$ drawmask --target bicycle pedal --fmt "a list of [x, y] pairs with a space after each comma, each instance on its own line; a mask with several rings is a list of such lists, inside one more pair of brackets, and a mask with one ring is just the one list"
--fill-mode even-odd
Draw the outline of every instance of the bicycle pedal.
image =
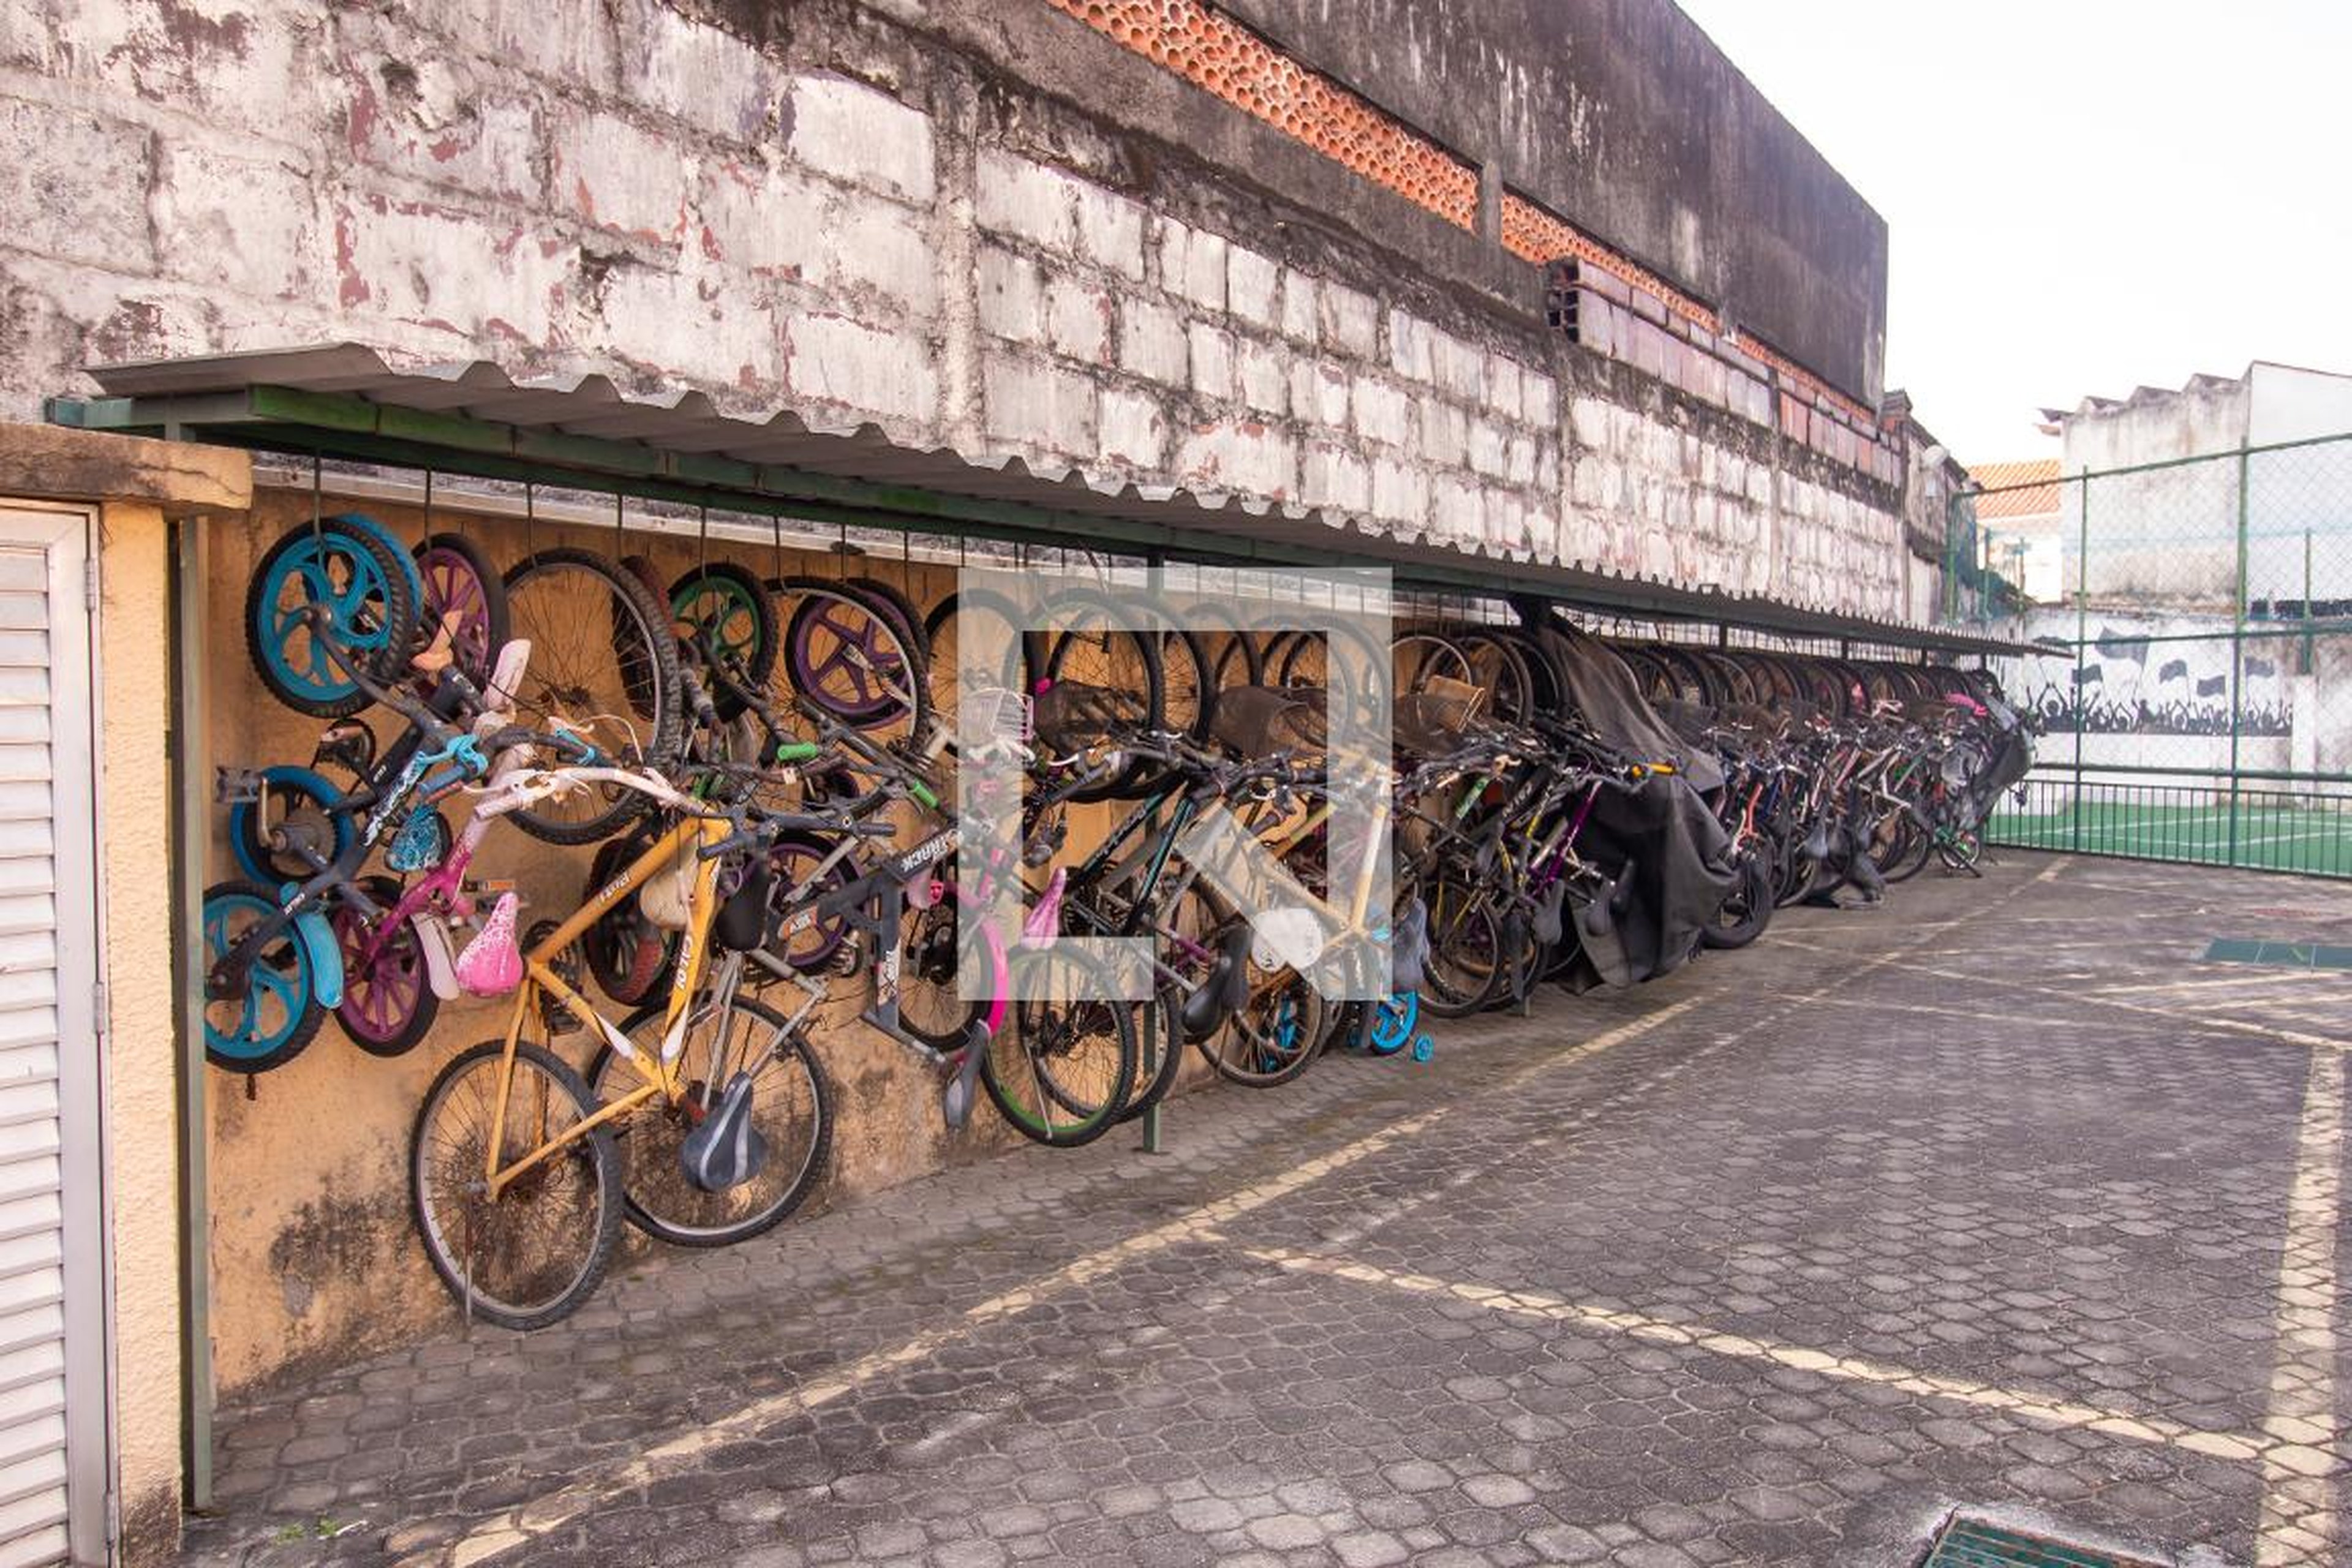
[[223, 805], [252, 805], [261, 801], [264, 788], [264, 773], [260, 769], [218, 765], [215, 770], [215, 803]]

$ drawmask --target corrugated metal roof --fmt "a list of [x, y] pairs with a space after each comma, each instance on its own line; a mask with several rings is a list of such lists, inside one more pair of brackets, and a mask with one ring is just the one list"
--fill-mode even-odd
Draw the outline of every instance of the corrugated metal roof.
[[[1373, 531], [1353, 519], [1233, 493], [1097, 479], [1072, 467], [904, 445], [876, 426], [821, 427], [787, 410], [760, 420], [734, 416], [702, 392], [625, 393], [604, 374], [513, 378], [489, 362], [394, 369], [370, 347], [343, 344], [90, 367], [110, 402], [54, 402], [51, 417], [87, 427], [168, 431], [256, 447], [383, 458], [391, 448], [451, 471], [488, 471], [488, 458], [522, 459], [592, 488], [632, 488], [619, 477], [698, 486], [716, 502], [728, 494], [788, 499], [809, 490], [801, 477], [839, 482], [829, 499], [917, 527], [952, 528], [955, 516], [916, 502], [917, 494], [1012, 508], [1015, 532], [1103, 545], [1090, 521], [1153, 529], [1170, 552], [1387, 566], [1407, 582], [1540, 595], [1596, 610], [1730, 625], [1797, 636], [1974, 653], [2022, 651], [2009, 641], [1906, 626], [1832, 608], [1687, 586], [1592, 565], [1548, 562], [1428, 533]], [[705, 458], [761, 469], [717, 483]], [[488, 437], [509, 435], [503, 450]]]

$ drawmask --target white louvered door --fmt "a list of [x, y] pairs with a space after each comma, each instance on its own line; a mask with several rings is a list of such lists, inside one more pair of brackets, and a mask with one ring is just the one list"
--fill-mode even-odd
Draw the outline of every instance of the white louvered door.
[[107, 1562], [106, 1215], [102, 1194], [93, 792], [93, 704], [85, 582], [88, 514], [0, 502], [0, 1566]]

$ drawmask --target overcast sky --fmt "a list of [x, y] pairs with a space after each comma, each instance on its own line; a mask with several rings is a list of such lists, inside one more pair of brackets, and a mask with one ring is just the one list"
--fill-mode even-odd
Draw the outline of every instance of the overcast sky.
[[1911, 392], [1919, 419], [1968, 463], [2056, 454], [2056, 444], [2035, 434], [2036, 410], [2149, 385], [2176, 386], [2196, 371], [2236, 376], [2255, 358], [2352, 373], [2352, 0], [1980, 0], [1929, 5], [1868, 0], [1676, 0], [1889, 223], [1891, 260], [1886, 384]]

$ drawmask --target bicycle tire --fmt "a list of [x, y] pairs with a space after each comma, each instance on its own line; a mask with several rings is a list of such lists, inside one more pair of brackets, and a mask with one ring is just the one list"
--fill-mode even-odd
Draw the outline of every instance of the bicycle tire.
[[[1283, 647], [1277, 659], [1269, 651], [1269, 666], [1276, 670], [1275, 685], [1321, 689], [1328, 725], [1337, 732], [1349, 717], [1360, 732], [1389, 722], [1397, 692], [1393, 679], [1394, 653], [1379, 646], [1364, 628], [1346, 617], [1331, 621], [1322, 633], [1295, 633]], [[1334, 645], [1345, 645], [1345, 654], [1335, 661], [1330, 656]]]
[[1179, 1079], [1185, 1057], [1174, 994], [1162, 989], [1150, 1002], [1136, 1005], [1139, 1009], [1148, 1005], [1155, 1010], [1148, 1051], [1141, 1028], [1138, 1030], [1137, 1066], [1126, 1103], [1116, 1119], [1119, 1123], [1136, 1120], [1165, 1100]]
[[[326, 857], [330, 863], [341, 858], [357, 836], [358, 825], [351, 810], [337, 808], [343, 795], [323, 776], [310, 768], [274, 765], [261, 772], [262, 793], [276, 807], [277, 820], [290, 823], [298, 812], [309, 812], [325, 819], [330, 833]], [[240, 802], [230, 808], [227, 835], [234, 859], [246, 878], [268, 887], [309, 880], [320, 869], [304, 859], [275, 851], [264, 840], [260, 818], [270, 814], [258, 811], [261, 802]]]
[[904, 589], [884, 578], [865, 574], [845, 578], [847, 584], [878, 603], [891, 614], [902, 632], [920, 648], [927, 658], [929, 651], [925, 637], [925, 616]]
[[1714, 950], [1734, 950], [1752, 944], [1769, 925], [1774, 908], [1771, 871], [1760, 855], [1751, 851], [1741, 856], [1737, 862], [1734, 885], [1714, 918], [1700, 928], [1701, 944]]
[[[1123, 1001], [1020, 1001], [1005, 1009], [1006, 1029], [991, 1038], [981, 1066], [982, 1083], [1002, 1118], [1024, 1137], [1052, 1147], [1071, 1148], [1093, 1142], [1119, 1121], [1136, 1070], [1135, 1006]], [[1088, 1039], [1110, 1042], [1094, 1057], [1109, 1056], [1108, 1069], [1084, 1084], [1070, 1063], [1073, 1030], [1083, 1027]], [[1074, 950], [1055, 946], [1040, 951], [1015, 950], [1007, 960], [1015, 966], [1074, 962]], [[1034, 1106], [1016, 1097], [1014, 1081], [1024, 1081], [1037, 1091]], [[1048, 1100], [1067, 1115], [1059, 1119], [1047, 1107]]]
[[[429, 1085], [412, 1130], [409, 1168], [412, 1215], [431, 1265], [468, 1316], [520, 1331], [544, 1327], [571, 1315], [598, 1288], [617, 1247], [625, 1201], [614, 1134], [608, 1125], [593, 1129], [519, 1177], [495, 1201], [480, 1192], [488, 1152], [487, 1115], [497, 1099], [504, 1041], [489, 1040], [468, 1048], [446, 1064]], [[513, 1079], [508, 1089], [504, 1131], [514, 1159], [593, 1114], [594, 1103], [578, 1072], [541, 1045], [523, 1040], [515, 1046]], [[500, 1259], [499, 1278], [485, 1287], [481, 1232], [488, 1221], [501, 1225], [512, 1253], [530, 1248], [528, 1228], [578, 1239], [579, 1257], [510, 1268], [513, 1259]], [[585, 1199], [584, 1220], [567, 1224], [559, 1211], [553, 1226], [526, 1226], [516, 1218], [570, 1194]], [[474, 1142], [460, 1121], [440, 1126], [470, 1109], [485, 1113]]]
[[264, 552], [248, 584], [245, 618], [248, 657], [266, 689], [283, 705], [317, 719], [341, 719], [358, 713], [373, 702], [364, 688], [340, 669], [301, 615], [307, 605], [324, 601], [332, 635], [346, 646], [368, 678], [385, 687], [404, 679], [415, 638], [417, 605], [411, 580], [415, 563], [386, 542], [381, 530], [354, 517], [332, 517], [289, 530]]
[[1465, 651], [1454, 640], [1432, 631], [1412, 630], [1398, 633], [1392, 639], [1391, 692], [1399, 696], [1425, 690], [1431, 679], [1443, 679], [1467, 684], [1474, 683], [1472, 664]]
[[[315, 1037], [324, 1019], [309, 951], [290, 928], [278, 934], [254, 959], [244, 997], [236, 1000], [236, 1026], [228, 1027], [228, 999], [205, 1001], [204, 1024], [207, 1061], [218, 1068], [248, 1076], [279, 1068], [298, 1056]], [[279, 898], [266, 886], [233, 879], [208, 887], [203, 895], [200, 923], [206, 969], [225, 956], [248, 925], [279, 912]]]
[[[623, 762], [666, 771], [678, 761], [685, 740], [684, 679], [667, 608], [636, 575], [588, 551], [564, 547], [538, 552], [511, 566], [504, 579], [516, 635], [530, 639], [533, 654], [517, 699], [521, 707], [586, 723], [634, 715], [632, 743], [621, 749]], [[644, 814], [650, 803], [635, 790], [603, 789], [544, 802], [509, 813], [509, 819], [534, 837], [557, 845], [585, 845], [611, 837]]]
[[[1043, 664], [1038, 635], [1017, 631], [1022, 614], [1008, 597], [990, 591], [970, 592], [960, 590], [947, 594], [929, 609], [922, 623], [928, 659], [927, 679], [933, 723], [943, 732], [933, 737], [943, 752], [954, 756], [960, 750], [961, 700], [963, 685], [1027, 693], [1032, 688], [1030, 672]], [[982, 659], [982, 643], [997, 651], [993, 663]]]
[[[1213, 1031], [1195, 1044], [1220, 1078], [1244, 1087], [1265, 1089], [1293, 1081], [1310, 1068], [1328, 1037], [1328, 1002], [1306, 976], [1288, 969], [1263, 970], [1253, 957], [1246, 961], [1249, 990], [1244, 1003]], [[1208, 946], [1214, 952], [1243, 916], [1220, 896], [1204, 895], [1217, 920]]]
[[[352, 961], [369, 928], [353, 905], [341, 901], [329, 918], [345, 954], [343, 1000], [333, 1012], [340, 1029], [351, 1042], [370, 1055], [388, 1058], [404, 1055], [423, 1040], [436, 1021], [440, 998], [432, 991], [423, 942], [411, 921], [403, 921], [373, 965], [362, 970]], [[361, 882], [367, 894], [387, 915], [401, 899], [401, 884], [391, 877], [373, 876]]]
[[[675, 623], [692, 626], [701, 659], [722, 665], [732, 682], [754, 692], [765, 691], [776, 661], [778, 639], [773, 602], [758, 574], [732, 562], [708, 562], [672, 582], [667, 596]], [[745, 701], [714, 683], [711, 692], [714, 708], [722, 720], [733, 720], [746, 710]]]
[[1425, 896], [1430, 910], [1430, 952], [1423, 967], [1423, 1008], [1433, 1016], [1444, 1019], [1465, 1018], [1484, 1010], [1503, 981], [1502, 926], [1492, 901], [1477, 885], [1442, 874], [1430, 879]]
[[[780, 691], [779, 711], [790, 711], [796, 697], [836, 721], [871, 734], [904, 724], [908, 734], [925, 734], [931, 716], [928, 663], [919, 626], [908, 627], [890, 600], [835, 579], [793, 576], [768, 580], [771, 595], [797, 599], [786, 622], [775, 676], [790, 689]], [[879, 637], [859, 630], [859, 618], [878, 630]]]
[[1948, 870], [1968, 872], [1971, 876], [1981, 877], [1980, 862], [1982, 847], [1981, 836], [1973, 829], [1955, 829], [1948, 839], [1938, 839], [1934, 846], [1935, 852]]
[[1504, 724], [1525, 724], [1532, 716], [1532, 679], [1528, 670], [1526, 654], [1511, 639], [1496, 635], [1491, 628], [1473, 627], [1459, 634], [1455, 640], [1463, 647], [1470, 665], [1472, 680], [1486, 693], [1483, 700], [1484, 714]]
[[[583, 961], [598, 986], [612, 1002], [623, 1006], [636, 1006], [649, 995], [674, 962], [682, 940], [681, 933], [655, 924], [645, 915], [636, 889], [606, 910], [582, 933], [579, 944]], [[649, 835], [638, 832], [605, 841], [592, 858], [581, 898], [583, 904], [625, 871], [654, 842]]]
[[[418, 616], [418, 637], [428, 643], [437, 636], [442, 620], [453, 612], [458, 616], [451, 642], [455, 667], [486, 694], [500, 652], [511, 637], [511, 620], [502, 578], [483, 549], [460, 533], [442, 532], [426, 537], [413, 552], [422, 589]], [[429, 690], [430, 678], [417, 683]]]
[[[1044, 666], [1045, 681], [1076, 680], [1132, 695], [1139, 684], [1148, 724], [1154, 729], [1182, 729], [1196, 741], [1206, 737], [1192, 722], [1202, 716], [1199, 707], [1179, 725], [1170, 711], [1163, 651], [1159, 639], [1150, 633], [1122, 629], [1115, 625], [1106, 625], [1098, 633], [1066, 626], [1050, 637]], [[1131, 760], [1110, 777], [1070, 794], [1071, 801], [1088, 803], [1116, 798], [1143, 788], [1150, 776], [1163, 772]], [[1106, 595], [1084, 594], [1062, 600], [1048, 612], [1065, 616], [1070, 605], [1097, 601], [1117, 615]], [[1072, 671], [1073, 659], [1086, 660], [1091, 654], [1093, 661]], [[1120, 668], [1122, 658], [1131, 667]]]
[[[814, 876], [806, 897], [818, 898], [843, 886], [861, 873], [855, 859], [840, 861], [820, 873], [815, 871], [832, 854], [835, 845], [814, 834], [790, 832], [777, 835], [770, 843], [769, 858], [780, 907], [785, 892]], [[772, 942], [766, 950], [793, 968], [807, 973], [829, 964], [848, 940], [848, 917], [845, 914], [830, 920], [818, 920], [789, 943]]]
[[1937, 852], [1937, 835], [1934, 829], [1911, 822], [1898, 855], [1891, 867], [1882, 863], [1880, 875], [1889, 885], [1906, 881], [1916, 876]]
[[1213, 675], [1220, 691], [1244, 686], [1265, 685], [1267, 650], [1272, 639], [1258, 632], [1237, 627], [1225, 630], [1213, 663]]
[[[712, 1223], [707, 1212], [745, 1192], [752, 1184], [720, 1194], [707, 1194], [686, 1180], [678, 1159], [682, 1143], [739, 1065], [730, 1047], [716, 1071], [690, 1083], [686, 1099], [675, 1106], [656, 1095], [616, 1123], [615, 1146], [619, 1156], [625, 1217], [636, 1229], [671, 1245], [701, 1248], [731, 1245], [767, 1233], [801, 1207], [823, 1178], [833, 1135], [831, 1092], [821, 1065], [803, 1034], [789, 1029], [782, 1013], [753, 998], [737, 996], [730, 1007], [769, 1032], [752, 1054], [764, 1054], [753, 1075], [753, 1126], [766, 1141], [770, 1167], [791, 1179], [768, 1192], [756, 1207], [723, 1223]], [[638, 1083], [634, 1068], [621, 1068], [619, 1080], [609, 1092], [605, 1083], [622, 1059], [608, 1043], [594, 1053], [586, 1079], [592, 1097], [603, 1103]], [[660, 1026], [667, 1016], [666, 1001], [641, 1009], [621, 1023], [622, 1032], [634, 1037], [652, 1026], [639, 1044], [657, 1049]], [[803, 1120], [809, 1127], [795, 1156], [775, 1165], [782, 1130]], [[776, 1105], [778, 1093], [806, 1098], [784, 1102], [788, 1115], [761, 1120], [760, 1111]], [[691, 1063], [697, 1052], [696, 1019], [689, 1019], [683, 1059]], [[771, 1064], [782, 1069], [771, 1081]]]
[[960, 956], [961, 921], [954, 858], [949, 856], [929, 873], [943, 885], [942, 895], [929, 909], [907, 908], [902, 916], [898, 999], [900, 1029], [934, 1051], [946, 1055], [960, 1049], [969, 1037], [971, 1026], [988, 1008], [987, 1002], [961, 996], [956, 977]]
[[[1138, 1066], [1128, 1100], [1118, 1120], [1131, 1121], [1164, 1100], [1179, 1079], [1185, 1055], [1178, 1009], [1180, 994], [1173, 983], [1163, 980], [1156, 988], [1152, 1006], [1158, 1008], [1148, 1050], [1140, 1030], [1138, 1038]], [[1149, 935], [1157, 943], [1164, 943], [1168, 930], [1186, 931], [1196, 942], [1208, 923], [1207, 904], [1195, 888], [1181, 888], [1174, 900], [1176, 909], [1153, 923]], [[1114, 902], [1100, 919], [1082, 925], [1083, 933], [1117, 932], [1122, 928], [1129, 898], [1120, 898], [1121, 889], [1113, 889], [1106, 895]], [[1073, 898], [1086, 896], [1074, 889], [1065, 896], [1066, 910]]]

